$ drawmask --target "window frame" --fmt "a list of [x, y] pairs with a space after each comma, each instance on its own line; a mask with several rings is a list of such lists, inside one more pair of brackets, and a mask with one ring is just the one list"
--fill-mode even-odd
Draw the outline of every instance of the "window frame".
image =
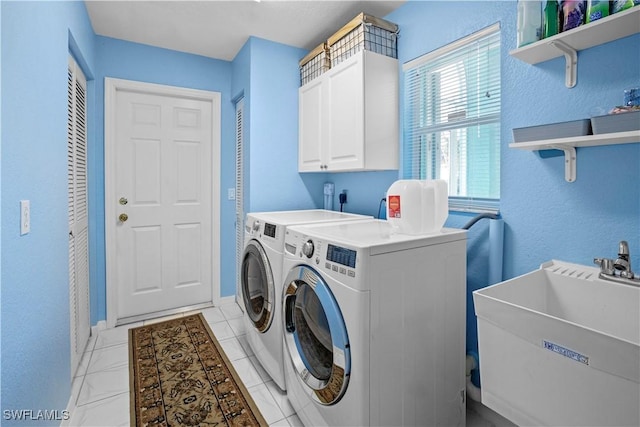
[[[440, 139], [443, 131], [462, 131], [489, 124], [493, 124], [492, 128], [481, 130], [497, 133], [497, 137], [489, 139], [490, 155], [497, 156], [498, 177], [492, 180], [497, 187], [497, 198], [480, 197], [476, 195], [460, 196], [449, 194], [449, 210], [453, 211], [498, 213], [500, 201], [500, 151], [501, 141], [500, 96], [496, 103], [489, 106], [489, 111], [471, 118], [463, 117], [449, 119], [449, 121], [437, 123], [435, 117], [431, 117], [432, 124], [426, 124], [430, 116], [436, 116], [435, 108], [427, 109], [427, 98], [440, 97], [439, 93], [425, 93], [431, 87], [440, 89], [438, 82], [421, 82], [415, 73], [420, 69], [436, 63], [456, 52], [473, 46], [492, 37], [496, 38], [499, 47], [497, 68], [491, 76], [497, 77], [498, 87], [500, 86], [501, 50], [500, 42], [501, 34], [500, 24], [497, 23], [403, 64], [404, 87], [403, 158], [402, 176], [406, 179], [433, 179], [440, 176], [442, 164], [438, 159], [441, 154], [442, 145]], [[466, 167], [464, 185], [469, 182]], [[455, 144], [449, 144], [447, 148], [451, 149], [455, 148]], [[469, 164], [465, 153], [464, 159], [467, 165]], [[420, 137], [424, 137], [424, 141], [418, 142]], [[497, 111], [490, 112], [497, 107]], [[430, 74], [435, 78], [436, 74]]]

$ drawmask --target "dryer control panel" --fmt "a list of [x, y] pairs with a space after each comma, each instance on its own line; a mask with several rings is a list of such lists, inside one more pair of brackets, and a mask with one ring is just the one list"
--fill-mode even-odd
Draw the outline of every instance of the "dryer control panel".
[[356, 258], [357, 252], [353, 250], [331, 244], [327, 244], [327, 253], [326, 257], [327, 261], [337, 263], [347, 267], [354, 268], [356, 267]]
[[285, 259], [285, 265], [288, 264], [287, 259], [293, 261], [292, 266], [301, 262], [312, 266], [326, 278], [332, 278], [341, 282], [350, 287], [358, 289], [365, 287], [363, 283], [368, 257], [363, 255], [358, 248], [307, 234], [294, 229], [288, 228], [285, 233], [284, 251]]
[[356, 269], [357, 251], [355, 250], [329, 243], [326, 243], [321, 240], [309, 238], [303, 238], [299, 255], [302, 259], [305, 257], [313, 261], [316, 265], [324, 267], [325, 271], [341, 274], [352, 278], [356, 278]]

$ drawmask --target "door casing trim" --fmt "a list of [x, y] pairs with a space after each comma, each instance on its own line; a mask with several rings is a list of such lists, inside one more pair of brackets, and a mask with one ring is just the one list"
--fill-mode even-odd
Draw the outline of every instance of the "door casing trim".
[[212, 280], [212, 304], [219, 305], [220, 301], [220, 191], [220, 182], [221, 118], [221, 94], [217, 92], [200, 90], [164, 85], [105, 77], [105, 86], [104, 162], [105, 188], [104, 199], [105, 217], [106, 294], [106, 328], [114, 328], [118, 321], [118, 304], [117, 286], [113, 285], [117, 276], [115, 222], [108, 220], [116, 217], [117, 200], [114, 171], [116, 156], [115, 147], [116, 103], [118, 91], [124, 91], [192, 99], [210, 102], [212, 107], [212, 201], [211, 224], [213, 233], [212, 242], [211, 276]]

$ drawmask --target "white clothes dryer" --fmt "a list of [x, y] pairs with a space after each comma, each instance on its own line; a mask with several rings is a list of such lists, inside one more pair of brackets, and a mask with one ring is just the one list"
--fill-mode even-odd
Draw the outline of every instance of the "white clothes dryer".
[[392, 426], [414, 425], [465, 426], [466, 238], [465, 230], [443, 229], [437, 233], [419, 236], [395, 234], [389, 222], [378, 220], [359, 222], [288, 227], [285, 239], [283, 309], [285, 376], [288, 398], [304, 425]]
[[264, 369], [281, 389], [285, 389], [282, 341], [283, 337], [281, 316], [282, 280], [282, 266], [285, 230], [290, 225], [328, 222], [333, 221], [359, 221], [373, 218], [368, 216], [318, 209], [320, 210], [308, 210], [248, 213], [245, 223], [245, 242], [240, 274], [240, 285], [245, 314], [244, 319], [248, 343]]

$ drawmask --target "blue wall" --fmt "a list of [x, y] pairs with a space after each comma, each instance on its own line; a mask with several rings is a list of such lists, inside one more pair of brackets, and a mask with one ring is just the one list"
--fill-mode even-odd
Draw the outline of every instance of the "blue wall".
[[[569, 89], [564, 86], [564, 57], [532, 66], [509, 56], [508, 52], [516, 47], [516, 2], [490, 1], [472, 2], [416, 2], [408, 3], [386, 17], [400, 26], [401, 34], [398, 47], [400, 64], [497, 22], [501, 23], [502, 53], [501, 200], [500, 211], [505, 223], [504, 278], [510, 278], [538, 268], [541, 263], [555, 258], [590, 266], [595, 256], [613, 257], [616, 253], [618, 240], [629, 240], [634, 265], [640, 265], [640, 144], [577, 149], [577, 180], [572, 184], [564, 180], [564, 157], [544, 158], [533, 152], [509, 149], [512, 128], [586, 118], [598, 109], [607, 110], [622, 103], [622, 92], [624, 88], [640, 85], [640, 34], [580, 52], [579, 57], [577, 87]], [[488, 221], [483, 220], [469, 232], [468, 255], [468, 283], [469, 293], [488, 284], [487, 260]], [[476, 349], [476, 320], [471, 306], [468, 315], [468, 347]], [[461, 227], [470, 217], [465, 214], [451, 213], [447, 225]], [[365, 195], [372, 203], [378, 199], [385, 186], [371, 188]], [[345, 188], [359, 186], [355, 175], [340, 184]]]
[[[245, 106], [249, 111], [249, 138], [246, 138], [248, 158], [245, 167], [245, 172], [248, 177], [247, 190], [249, 196], [244, 209], [248, 212], [313, 208], [322, 203], [324, 177], [320, 175], [297, 173], [298, 122], [298, 94], [299, 80], [298, 61], [306, 54], [305, 50], [272, 42], [252, 36], [239, 55], [239, 60], [248, 56], [249, 72], [244, 74]], [[245, 90], [248, 84], [250, 91]]]
[[[89, 77], [94, 60], [93, 34], [83, 2], [3, 2], [0, 6], [2, 10], [2, 145], [1, 178], [2, 259], [1, 342], [2, 409], [33, 409], [64, 410], [70, 395], [70, 368], [67, 182], [67, 66], [70, 44]], [[23, 198], [31, 202], [31, 233], [19, 236], [19, 202]], [[3, 420], [3, 424], [11, 425], [11, 421]]]
[[578, 83], [572, 90], [564, 87], [564, 57], [533, 66], [507, 55], [516, 46], [516, 2], [472, 2], [410, 2], [386, 17], [400, 25], [399, 52], [400, 64], [496, 22], [501, 24], [502, 46], [501, 213], [507, 225], [504, 272], [505, 277], [512, 277], [536, 269], [540, 263], [554, 258], [590, 265], [594, 256], [614, 256], [619, 239], [627, 239], [633, 249], [633, 261], [637, 266], [640, 261], [640, 144], [578, 149], [577, 182], [569, 183], [564, 180], [563, 156], [545, 159], [532, 152], [508, 149], [512, 128], [585, 118], [596, 108], [608, 109], [621, 103], [623, 88], [640, 85], [640, 34], [579, 52]]
[[[103, 87], [106, 76], [222, 92], [221, 202], [221, 296], [235, 293], [235, 203], [226, 199], [226, 189], [234, 187], [235, 142], [233, 98], [245, 95], [246, 211], [321, 208], [323, 182], [335, 182], [334, 208], [339, 208], [337, 194], [346, 188], [349, 199], [343, 210], [377, 216], [379, 201], [399, 173], [387, 172], [323, 174], [297, 172], [298, 60], [305, 54], [303, 50], [251, 37], [232, 63], [94, 36], [83, 2], [1, 2], [1, 29], [2, 157], [0, 161], [1, 278], [1, 348], [2, 409], [64, 409], [70, 392], [66, 174], [66, 68], [68, 51], [74, 52], [89, 78], [89, 136], [91, 324], [106, 318], [105, 300]], [[501, 213], [506, 222], [504, 273], [505, 279], [536, 269], [540, 263], [555, 258], [589, 265], [594, 256], [614, 256], [619, 239], [629, 239], [634, 265], [640, 265], [640, 144], [578, 149], [577, 182], [565, 183], [563, 157], [543, 159], [534, 153], [508, 149], [512, 128], [588, 117], [595, 108], [607, 109], [621, 102], [623, 88], [640, 85], [640, 34], [579, 53], [578, 86], [573, 89], [564, 88], [564, 62], [562, 58], [531, 66], [510, 57], [507, 52], [515, 47], [516, 2], [462, 2], [410, 1], [386, 18], [400, 25], [399, 52], [400, 64], [499, 21], [502, 27], [502, 97]], [[470, 230], [468, 248], [469, 292], [487, 284], [488, 230], [486, 219]], [[22, 198], [32, 200], [32, 232], [19, 237], [19, 202]], [[471, 305], [468, 317], [468, 347], [475, 347], [475, 320]], [[460, 227], [471, 216], [452, 212], [447, 225]]]

